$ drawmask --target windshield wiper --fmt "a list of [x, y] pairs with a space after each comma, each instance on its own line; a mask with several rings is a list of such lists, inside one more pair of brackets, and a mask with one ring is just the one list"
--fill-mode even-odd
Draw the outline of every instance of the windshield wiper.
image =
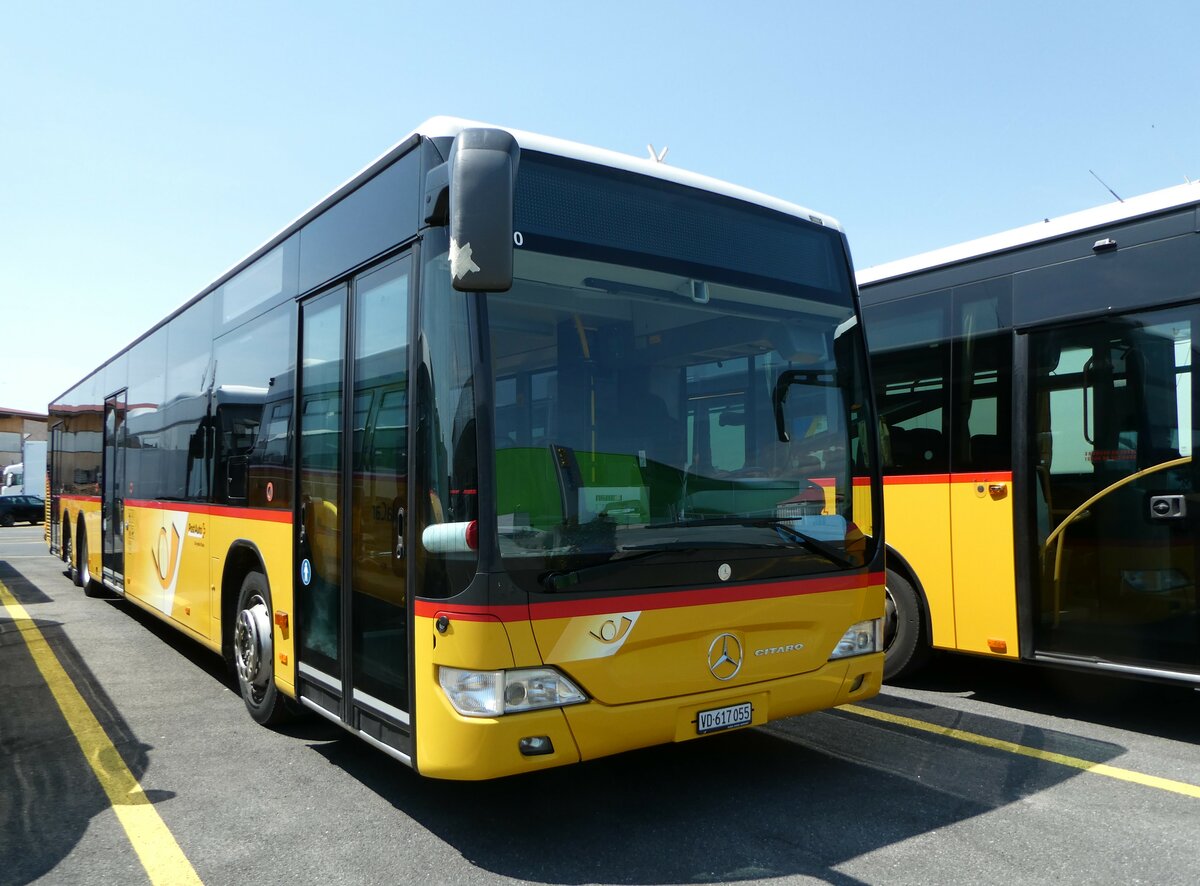
[[633, 561], [641, 560], [665, 553], [693, 552], [698, 549], [695, 544], [689, 543], [672, 542], [666, 544], [635, 546], [620, 546], [615, 553], [631, 552], [627, 555], [566, 571], [552, 571], [541, 576], [540, 582], [547, 590], [554, 591], [566, 590], [579, 583], [584, 575], [594, 577], [607, 571], [615, 571]]
[[849, 558], [841, 551], [832, 545], [798, 530], [778, 518], [756, 518], [730, 516], [681, 521], [673, 525], [681, 527], [732, 525], [759, 527], [773, 529], [780, 536], [799, 544], [820, 555], [841, 568], [858, 568], [861, 564]]
[[785, 535], [816, 553], [820, 554], [832, 562], [844, 568], [855, 568], [862, 565], [849, 558], [842, 552], [828, 543], [801, 532], [786, 524], [776, 522], [774, 528], [778, 534]]
[[[666, 541], [637, 545], [619, 545], [615, 551], [616, 556], [612, 559], [566, 571], [554, 571], [546, 573], [540, 578], [541, 583], [547, 590], [562, 591], [580, 583], [583, 576], [593, 578], [607, 571], [618, 571], [625, 565], [634, 561], [649, 559], [665, 554], [695, 553], [714, 546], [691, 541]], [[722, 541], [720, 548], [744, 548], [761, 549], [762, 545], [752, 542]]]

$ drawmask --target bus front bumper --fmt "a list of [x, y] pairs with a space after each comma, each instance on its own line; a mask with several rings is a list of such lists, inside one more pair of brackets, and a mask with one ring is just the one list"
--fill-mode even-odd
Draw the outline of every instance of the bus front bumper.
[[487, 779], [539, 770], [642, 748], [703, 737], [698, 724], [700, 713], [750, 703], [750, 722], [737, 728], [762, 725], [771, 721], [863, 700], [877, 694], [882, 684], [883, 653], [876, 653], [829, 662], [817, 670], [785, 678], [680, 697], [619, 705], [606, 705], [596, 702], [492, 718], [463, 717], [454, 711], [444, 697], [419, 719], [416, 766], [424, 776], [465, 780]]

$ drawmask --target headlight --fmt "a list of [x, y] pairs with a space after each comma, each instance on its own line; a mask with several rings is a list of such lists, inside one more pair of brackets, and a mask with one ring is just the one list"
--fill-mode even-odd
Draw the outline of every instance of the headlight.
[[856, 623], [850, 627], [836, 645], [830, 656], [830, 660], [878, 652], [882, 651], [882, 632], [881, 625], [882, 619], [873, 619]]
[[439, 682], [455, 710], [464, 716], [491, 717], [531, 710], [568, 705], [586, 701], [586, 696], [562, 674], [553, 668], [543, 668], [497, 671], [475, 671], [446, 667], [439, 667]]

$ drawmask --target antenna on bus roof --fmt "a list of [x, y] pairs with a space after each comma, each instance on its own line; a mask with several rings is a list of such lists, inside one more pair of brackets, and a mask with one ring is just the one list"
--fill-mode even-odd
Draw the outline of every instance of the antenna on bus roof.
[[1110, 194], [1120, 202], [1124, 202], [1122, 198], [1106, 184], [1093, 170], [1089, 169], [1089, 173], [1108, 190]]
[[652, 144], [647, 144], [647, 150], [651, 160], [657, 163], [663, 163], [670, 148], [665, 146], [660, 152], [657, 152]]

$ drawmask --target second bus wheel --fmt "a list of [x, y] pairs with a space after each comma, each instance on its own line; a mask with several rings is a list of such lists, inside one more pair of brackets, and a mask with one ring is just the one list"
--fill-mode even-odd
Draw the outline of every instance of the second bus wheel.
[[884, 647], [885, 655], [884, 680], [896, 679], [914, 674], [927, 662], [930, 652], [929, 639], [926, 634], [920, 598], [910, 582], [891, 569], [886, 569], [885, 593]]
[[86, 531], [78, 531], [77, 536], [76, 551], [77, 563], [73, 577], [76, 585], [82, 588], [85, 595], [89, 597], [98, 597], [105, 596], [105, 589], [99, 581], [94, 580], [90, 571], [90, 565]]
[[239, 594], [233, 631], [233, 654], [241, 695], [252, 718], [261, 725], [271, 726], [281, 724], [290, 718], [291, 711], [275, 685], [273, 670], [274, 657], [273, 640], [273, 624], [269, 590], [265, 575], [259, 572], [249, 572], [243, 581]]

